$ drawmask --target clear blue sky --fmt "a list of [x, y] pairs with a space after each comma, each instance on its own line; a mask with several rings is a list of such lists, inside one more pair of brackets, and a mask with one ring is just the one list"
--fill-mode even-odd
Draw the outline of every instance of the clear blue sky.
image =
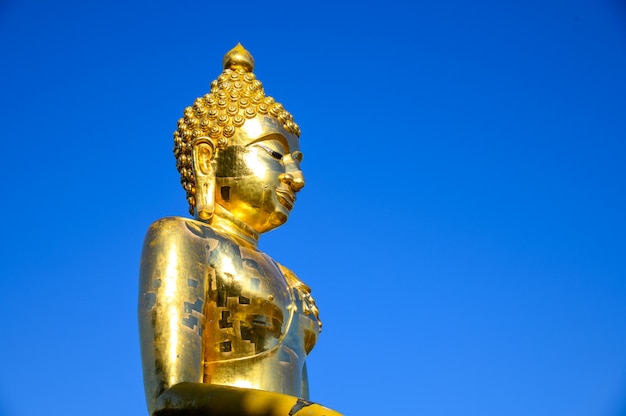
[[0, 415], [145, 415], [136, 319], [137, 275], [142, 240], [149, 223], [164, 216], [187, 214], [172, 151], [172, 133], [185, 106], [208, 91], [210, 82], [221, 72], [221, 56], [239, 41], [255, 55], [257, 75], [268, 93], [284, 104], [302, 128], [303, 167], [308, 181], [288, 225], [261, 238], [261, 248], [299, 274], [313, 288], [325, 329], [309, 360], [312, 399], [350, 415], [623, 416], [626, 406], [626, 4], [610, 0], [338, 2], [320, 1], [226, 2], [46, 2], [9, 0], [0, 3], [0, 77], [2, 258], [0, 272]]

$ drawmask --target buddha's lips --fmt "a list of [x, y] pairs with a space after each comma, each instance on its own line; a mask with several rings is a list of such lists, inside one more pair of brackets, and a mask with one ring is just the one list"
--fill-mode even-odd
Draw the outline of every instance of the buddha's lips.
[[294, 194], [289, 191], [285, 190], [286, 189], [277, 188], [276, 193], [278, 197], [278, 201], [283, 205], [290, 210], [293, 208], [296, 198]]

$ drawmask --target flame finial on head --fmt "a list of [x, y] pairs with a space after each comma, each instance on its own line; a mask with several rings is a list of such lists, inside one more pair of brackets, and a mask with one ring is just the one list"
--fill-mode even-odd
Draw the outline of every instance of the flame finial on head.
[[234, 69], [241, 68], [248, 72], [252, 72], [254, 68], [254, 59], [250, 53], [239, 42], [235, 47], [226, 53], [223, 59], [223, 69]]

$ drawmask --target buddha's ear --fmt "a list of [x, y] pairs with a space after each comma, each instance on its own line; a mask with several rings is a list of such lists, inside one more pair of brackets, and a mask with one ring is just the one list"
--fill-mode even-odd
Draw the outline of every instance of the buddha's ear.
[[194, 141], [192, 150], [193, 158], [193, 166], [196, 185], [195, 200], [195, 217], [206, 222], [212, 217], [214, 211], [215, 195], [215, 175], [213, 163], [212, 163], [215, 156], [215, 145], [208, 137], [200, 137]]

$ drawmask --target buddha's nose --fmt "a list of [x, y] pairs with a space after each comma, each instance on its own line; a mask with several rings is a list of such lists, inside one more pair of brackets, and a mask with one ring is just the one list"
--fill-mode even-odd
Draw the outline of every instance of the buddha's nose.
[[284, 183], [288, 185], [294, 192], [298, 192], [304, 187], [305, 183], [304, 176], [300, 170], [296, 170], [288, 173], [284, 173], [279, 176], [279, 180]]

